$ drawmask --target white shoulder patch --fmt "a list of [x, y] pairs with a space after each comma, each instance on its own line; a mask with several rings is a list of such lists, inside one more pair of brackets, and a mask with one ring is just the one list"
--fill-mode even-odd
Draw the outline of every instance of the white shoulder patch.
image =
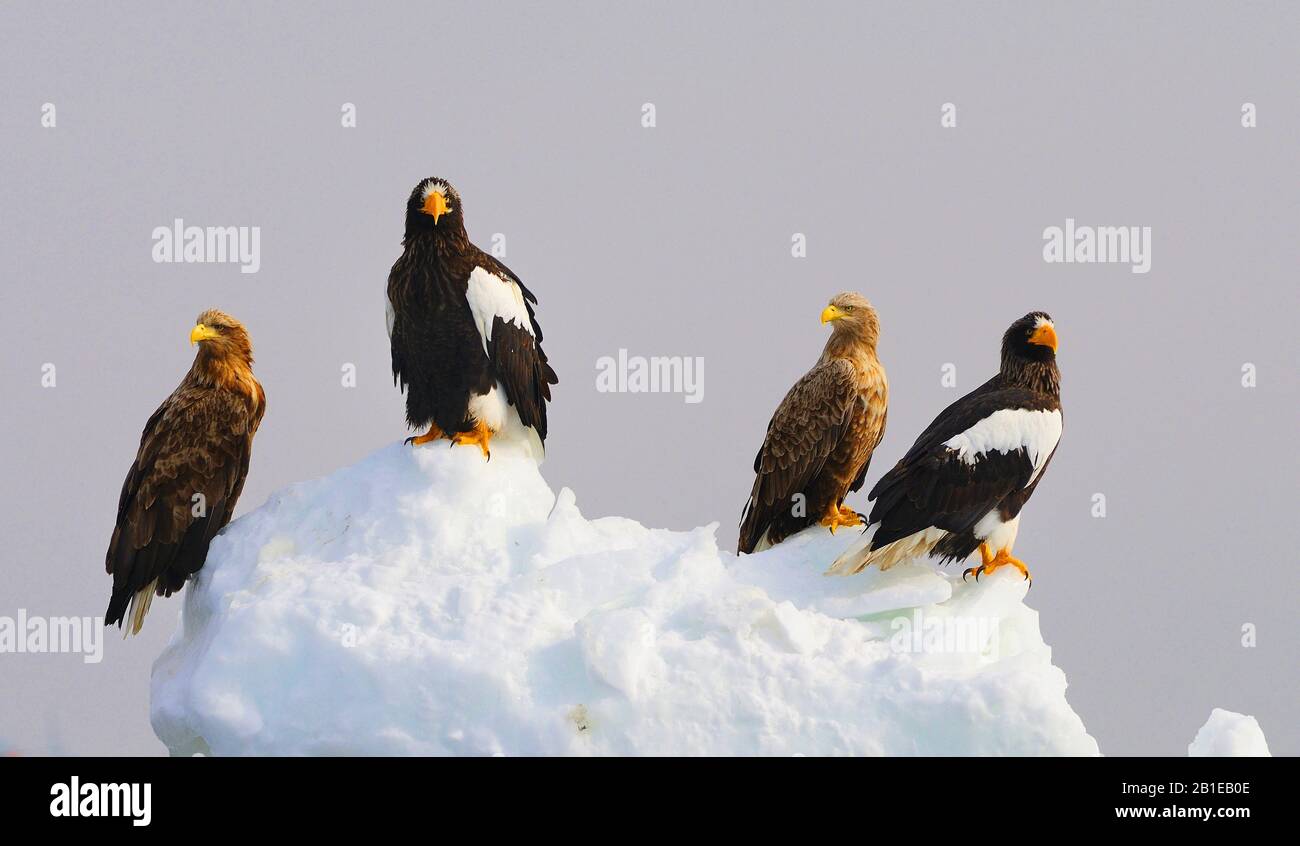
[[513, 322], [532, 335], [533, 331], [522, 292], [518, 284], [480, 267], [475, 267], [468, 280], [467, 299], [486, 354], [494, 319], [499, 315], [507, 323]]
[[1046, 410], [1002, 409], [982, 419], [970, 428], [946, 441], [944, 446], [956, 452], [965, 463], [974, 464], [978, 456], [995, 451], [1002, 453], [1024, 449], [1034, 468], [1027, 485], [1035, 480], [1058, 443], [1062, 430], [1062, 418], [1059, 410]]

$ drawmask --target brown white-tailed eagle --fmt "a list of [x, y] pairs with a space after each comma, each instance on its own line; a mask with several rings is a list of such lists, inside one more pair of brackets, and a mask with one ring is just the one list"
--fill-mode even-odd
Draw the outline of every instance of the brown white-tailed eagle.
[[886, 372], [875, 354], [879, 330], [877, 313], [866, 298], [856, 293], [841, 293], [822, 311], [821, 322], [832, 324], [832, 333], [817, 363], [792, 387], [775, 412], [754, 463], [756, 478], [743, 514], [738, 547], [740, 554], [764, 549], [817, 522], [834, 530], [839, 526], [860, 524], [860, 516], [842, 504], [847, 492], [861, 489], [873, 452], [884, 434], [888, 401]]
[[106, 557], [106, 569], [113, 577], [113, 589], [104, 621], [120, 625], [129, 615], [128, 633], [139, 633], [153, 596], [170, 596], [203, 566], [211, 540], [230, 520], [248, 474], [252, 442], [265, 410], [265, 394], [252, 372], [253, 357], [249, 335], [240, 322], [216, 309], [202, 312], [189, 337], [199, 347], [190, 371], [146, 423], [137, 454], [121, 490], [117, 519]]

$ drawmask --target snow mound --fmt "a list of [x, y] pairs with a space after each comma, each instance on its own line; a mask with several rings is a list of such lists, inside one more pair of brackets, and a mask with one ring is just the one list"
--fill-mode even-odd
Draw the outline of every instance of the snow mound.
[[1193, 757], [1271, 757], [1265, 737], [1255, 717], [1215, 708], [1188, 748], [1188, 756]]
[[719, 755], [1098, 754], [1097, 745], [1065, 700], [1066, 680], [1040, 636], [1037, 614], [1022, 603], [1027, 584], [1010, 571], [964, 585], [957, 573], [917, 564], [840, 579], [821, 575], [854, 536], [813, 528], [764, 553], [738, 558], [717, 548], [714, 525], [684, 532], [650, 529], [624, 518], [585, 519], [567, 487], [555, 496], [522, 446], [495, 442], [490, 463], [474, 448], [391, 446], [324, 479], [293, 485], [229, 526], [213, 543], [205, 568], [186, 590], [178, 631], [153, 668], [152, 726], [173, 754], [715, 754]]

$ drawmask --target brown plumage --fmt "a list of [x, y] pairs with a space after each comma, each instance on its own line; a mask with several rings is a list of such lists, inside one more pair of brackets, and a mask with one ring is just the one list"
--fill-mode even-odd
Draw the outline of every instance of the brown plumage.
[[737, 551], [745, 554], [779, 543], [790, 535], [816, 523], [834, 528], [860, 522], [860, 516], [842, 504], [847, 492], [861, 489], [873, 451], [883, 437], [888, 401], [888, 387], [885, 370], [875, 355], [880, 323], [874, 309], [862, 294], [840, 293], [822, 313], [822, 323], [831, 322], [833, 331], [817, 364], [792, 387], [773, 416], [754, 464], [756, 478], [743, 515]]
[[211, 539], [230, 520], [247, 476], [253, 439], [265, 410], [265, 394], [252, 373], [253, 356], [248, 333], [237, 320], [217, 310], [201, 313], [189, 337], [199, 345], [192, 367], [180, 384], [147, 421], [142, 435], [139, 450], [122, 488], [115, 527], [106, 556], [106, 569], [113, 577], [113, 588], [105, 623], [120, 624], [129, 616], [128, 633], [139, 633], [153, 595], [168, 596], [181, 589], [187, 579], [203, 566]]

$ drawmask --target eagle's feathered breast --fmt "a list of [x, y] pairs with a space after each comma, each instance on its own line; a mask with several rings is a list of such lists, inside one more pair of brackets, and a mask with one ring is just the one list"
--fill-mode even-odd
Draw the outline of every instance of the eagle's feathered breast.
[[407, 419], [410, 426], [422, 426], [434, 421], [446, 431], [463, 431], [469, 428], [468, 407], [471, 396], [486, 394], [493, 386], [487, 355], [483, 349], [467, 298], [469, 269], [461, 262], [438, 257], [427, 243], [410, 244], [391, 270], [387, 291], [393, 314], [390, 342], [394, 377], [407, 393]]

